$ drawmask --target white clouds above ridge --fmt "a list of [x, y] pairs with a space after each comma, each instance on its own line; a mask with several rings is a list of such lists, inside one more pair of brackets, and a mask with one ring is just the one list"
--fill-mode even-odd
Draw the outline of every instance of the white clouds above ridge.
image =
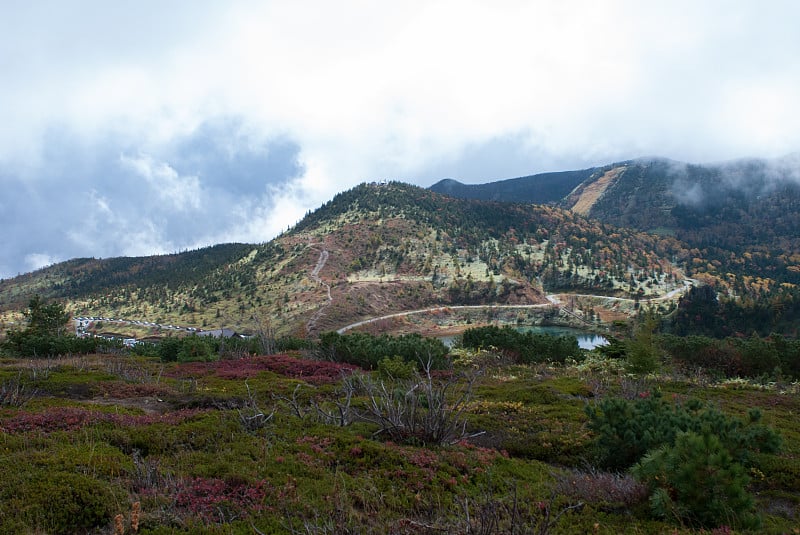
[[[78, 255], [142, 254], [232, 240], [266, 241], [337, 192], [364, 180], [390, 177], [427, 185], [445, 176], [474, 182], [551, 170], [572, 169], [650, 154], [701, 163], [748, 156], [774, 157], [798, 150], [800, 143], [800, 37], [792, 26], [800, 11], [794, 2], [528, 2], [524, 1], [300, 2], [141, 2], [130, 8], [97, 1], [9, 3], [0, 8], [0, 95], [0, 184], [20, 200], [0, 203], [0, 221], [12, 234], [0, 241], [0, 277]], [[51, 218], [23, 235], [21, 201]], [[89, 245], [82, 236], [80, 216], [96, 221], [109, 235]], [[111, 214], [90, 201], [104, 198]]]

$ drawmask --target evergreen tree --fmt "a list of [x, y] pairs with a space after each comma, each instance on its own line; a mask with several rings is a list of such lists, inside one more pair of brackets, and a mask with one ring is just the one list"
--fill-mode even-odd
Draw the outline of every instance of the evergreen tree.
[[628, 371], [635, 374], [646, 374], [654, 372], [659, 368], [659, 351], [655, 341], [655, 332], [658, 325], [658, 318], [653, 314], [649, 313], [644, 316], [643, 320], [638, 327], [632, 339], [626, 341], [627, 367]]
[[23, 315], [27, 318], [28, 324], [26, 331], [28, 334], [42, 336], [61, 336], [67, 333], [67, 324], [70, 319], [70, 314], [66, 312], [64, 306], [57, 302], [46, 304], [39, 295], [35, 295], [29, 302], [27, 310], [23, 311]]

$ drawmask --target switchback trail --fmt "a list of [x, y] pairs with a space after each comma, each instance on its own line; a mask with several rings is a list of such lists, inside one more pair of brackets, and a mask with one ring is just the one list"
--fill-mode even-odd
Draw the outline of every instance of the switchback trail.
[[311, 272], [310, 278], [318, 284], [324, 286], [327, 292], [327, 303], [324, 303], [311, 317], [306, 324], [306, 332], [310, 332], [316, 328], [316, 323], [322, 315], [327, 307], [331, 305], [333, 301], [330, 284], [323, 281], [319, 276], [320, 271], [323, 269], [328, 260], [330, 255], [329, 251], [323, 248], [320, 252], [320, 255], [315, 266]]

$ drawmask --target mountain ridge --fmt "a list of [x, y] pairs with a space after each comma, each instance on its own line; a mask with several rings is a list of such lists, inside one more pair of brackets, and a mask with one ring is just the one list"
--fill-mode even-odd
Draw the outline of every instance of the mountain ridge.
[[[443, 179], [428, 188], [438, 193], [465, 198], [506, 202], [519, 202], [520, 193], [527, 203], [538, 204], [547, 204], [559, 201], [574, 188], [591, 175], [597, 168], [588, 168], [583, 170], [540, 173], [526, 176], [501, 180], [484, 184], [465, 184], [453, 179]], [[490, 183], [492, 187], [485, 187]]]
[[[714, 286], [718, 295], [747, 307], [758, 302], [761, 316], [769, 315], [772, 324], [787, 324], [798, 307], [800, 278], [800, 194], [793, 156], [775, 162], [746, 159], [703, 167], [661, 158], [641, 158], [552, 176], [585, 177], [560, 200], [527, 205], [523, 195], [514, 195], [516, 202], [460, 198], [399, 182], [361, 184], [334, 196], [277, 238], [263, 244], [226, 244], [178, 254], [137, 258], [75, 259], [0, 283], [0, 311], [20, 310], [33, 294], [68, 302], [73, 314], [150, 319], [161, 324], [178, 323], [199, 328], [227, 326], [250, 332], [266, 329], [304, 337], [398, 311], [467, 304], [544, 304], [546, 293], [563, 292], [643, 298], [679, 288], [687, 275]], [[505, 195], [526, 182], [538, 199], [555, 191], [535, 187], [548, 183], [531, 176], [500, 182]], [[491, 194], [491, 183], [483, 186], [482, 194]]]
[[[146, 317], [161, 324], [178, 323], [199, 327], [226, 325], [253, 332], [259, 322], [279, 332], [306, 336], [391, 312], [437, 305], [498, 303], [543, 304], [545, 291], [576, 289], [594, 293], [637, 295], [682, 284], [682, 270], [668, 258], [685, 258], [688, 253], [673, 239], [649, 236], [600, 224], [554, 206], [528, 206], [491, 201], [457, 199], [398, 182], [386, 184], [363, 184], [336, 195], [288, 231], [269, 242], [256, 245], [238, 244], [194, 252], [170, 259], [123, 259], [103, 262], [105, 266], [121, 266], [102, 273], [94, 286], [69, 279], [77, 267], [65, 262], [29, 276], [0, 283], [0, 305], [6, 309], [43, 288], [44, 297], [69, 300], [73, 312], [84, 316], [100, 310], [107, 317]], [[197, 268], [185, 278], [167, 277], [146, 263], [173, 263], [189, 268], [216, 251], [219, 260]]]
[[[771, 279], [777, 284], [800, 285], [799, 266], [795, 256], [800, 247], [797, 230], [800, 226], [800, 158], [796, 153], [772, 160], [746, 158], [711, 164], [693, 164], [657, 157], [638, 158], [595, 168], [593, 172], [555, 205], [616, 226], [675, 236], [700, 253], [696, 255], [721, 264], [714, 271], [723, 277], [728, 271], [739, 277], [750, 275]], [[517, 203], [537, 202], [535, 197], [525, 197], [526, 186], [536, 182], [536, 174], [518, 183], [520, 187], [513, 192]], [[508, 194], [508, 181], [475, 185], [483, 195], [490, 196], [495, 189]], [[725, 259], [725, 252], [736, 255], [736, 260]], [[778, 258], [767, 261], [768, 251]]]

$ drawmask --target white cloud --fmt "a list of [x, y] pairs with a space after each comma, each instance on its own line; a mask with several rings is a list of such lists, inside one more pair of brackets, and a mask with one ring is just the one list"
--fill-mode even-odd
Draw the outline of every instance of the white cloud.
[[[237, 5], [212, 20], [199, 15], [195, 31], [164, 32], [153, 37], [164, 49], [136, 49], [129, 38], [121, 40], [129, 61], [119, 63], [113, 55], [114, 43], [85, 70], [67, 48], [56, 56], [72, 67], [59, 90], [38, 81], [31, 97], [54, 105], [35, 115], [33, 123], [51, 116], [69, 122], [87, 135], [110, 127], [126, 131], [148, 151], [149, 147], [189, 132], [209, 117], [226, 114], [247, 117], [252, 127], [266, 134], [285, 133], [298, 140], [309, 157], [325, 161], [330, 180], [354, 182], [360, 178], [351, 175], [385, 169], [403, 173], [424, 169], [431, 161], [456, 157], [467, 145], [511, 133], [528, 132], [533, 143], [551, 153], [585, 153], [660, 152], [664, 142], [683, 154], [702, 157], [691, 131], [704, 135], [709, 160], [735, 155], [747, 148], [751, 121], [732, 121], [743, 97], [725, 95], [757, 73], [759, 82], [770, 88], [775, 76], [798, 72], [797, 63], [786, 51], [784, 14], [768, 17], [754, 4], [723, 5], [680, 2], [650, 6], [634, 2], [503, 3], [450, 1], [403, 3], [389, 7], [384, 3], [297, 2]], [[798, 133], [772, 121], [759, 122], [761, 138], [798, 140]], [[772, 93], [772, 108], [795, 111], [798, 107], [791, 92]], [[732, 104], [719, 111], [710, 105], [722, 99]], [[763, 60], [777, 54], [786, 61], [775, 64]], [[779, 24], [778, 36], [768, 33], [767, 25]], [[99, 21], [94, 20], [87, 30], [98, 32]], [[757, 38], [763, 52], [752, 53]]]
[[32, 253], [25, 256], [24, 261], [26, 268], [31, 271], [35, 270], [52, 265], [55, 261], [49, 254], [45, 253]]
[[[344, 188], [375, 178], [411, 179], [425, 186], [440, 178], [498, 179], [490, 158], [504, 158], [495, 167], [510, 176], [600, 164], [649, 154], [697, 162], [752, 156], [774, 157], [800, 147], [800, 34], [794, 29], [800, 10], [796, 2], [643, 2], [628, 0], [550, 2], [454, 0], [391, 2], [299, 0], [295, 2], [142, 2], [132, 5], [83, 0], [66, 5], [62, 2], [6, 3], [0, 7], [0, 122], [0, 180], [12, 191], [69, 180], [87, 196], [94, 190], [113, 210], [122, 211], [135, 192], [113, 184], [135, 172], [155, 200], [145, 217], [154, 226], [136, 240], [141, 251], [216, 240], [265, 241]], [[237, 175], [216, 177], [213, 188], [201, 173], [181, 167], [166, 148], [194, 135], [204, 125], [226, 118], [236, 119], [239, 130], [227, 140], [215, 139], [217, 150], [237, 158], [237, 143], [267, 146], [271, 140], [286, 139], [297, 145], [300, 173], [279, 189], [224, 188], [218, 184], [237, 182]], [[80, 177], [52, 157], [52, 147], [63, 143], [83, 155], [86, 167]], [[192, 229], [188, 216], [210, 218], [222, 196], [227, 213], [213, 229]], [[97, 148], [113, 142], [116, 171]], [[128, 250], [112, 243], [97, 244], [101, 256]], [[121, 228], [136, 218], [127, 212], [114, 223]], [[474, 153], [487, 160], [476, 167]]]
[[122, 155], [119, 162], [132, 169], [145, 180], [157, 197], [168, 203], [169, 207], [182, 211], [191, 210], [198, 210], [201, 206], [201, 185], [197, 176], [182, 176], [166, 162], [158, 162], [148, 155], [141, 155], [134, 157]]

